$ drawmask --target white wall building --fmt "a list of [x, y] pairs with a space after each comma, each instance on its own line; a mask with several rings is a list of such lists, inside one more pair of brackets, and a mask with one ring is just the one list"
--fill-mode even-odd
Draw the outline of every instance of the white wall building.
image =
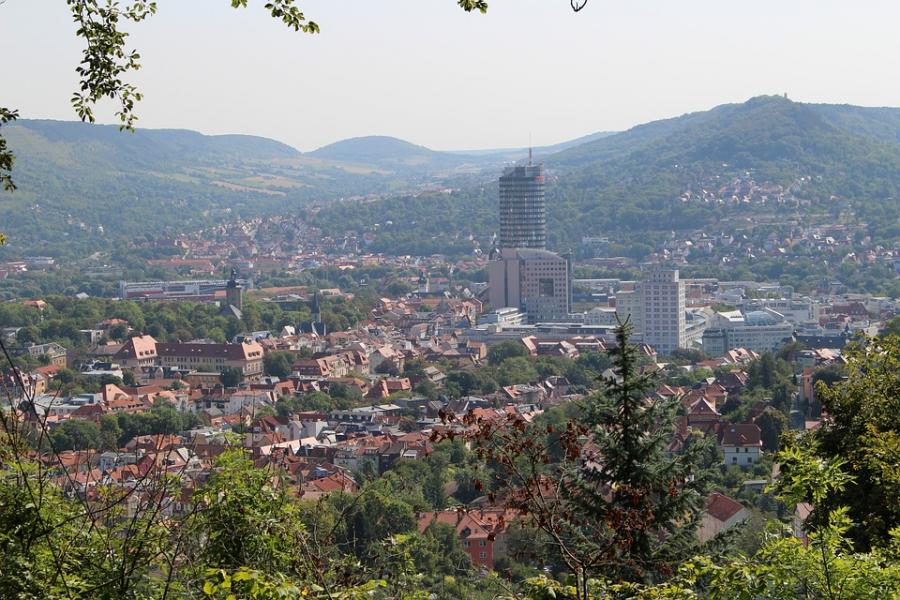
[[616, 316], [618, 311], [616, 308], [600, 307], [595, 307], [584, 313], [584, 324], [594, 326], [617, 326], [617, 321]]
[[680, 280], [678, 270], [658, 270], [650, 273], [646, 280], [641, 283], [641, 292], [643, 308], [643, 316], [642, 321], [644, 341], [653, 347], [660, 355], [667, 355], [677, 348], [687, 347], [685, 307], [685, 291], [684, 282]]
[[703, 334], [703, 349], [709, 356], [720, 356], [735, 348], [744, 348], [758, 352], [775, 351], [791, 340], [794, 332], [794, 326], [778, 313], [771, 310], [754, 311], [743, 314], [738, 311], [722, 312], [716, 313], [712, 323]]
[[616, 312], [618, 316], [623, 322], [630, 317], [635, 334], [643, 332], [643, 308], [642, 295], [640, 289], [636, 290], [620, 291], [616, 292]]

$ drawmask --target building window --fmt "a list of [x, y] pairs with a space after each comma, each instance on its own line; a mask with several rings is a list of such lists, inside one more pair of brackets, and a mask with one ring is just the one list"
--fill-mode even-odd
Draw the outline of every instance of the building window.
[[487, 557], [487, 553], [485, 552], [480, 552], [479, 557], [482, 559], [486, 559]]
[[539, 296], [544, 297], [554, 297], [554, 284], [553, 279], [539, 279]]
[[486, 541], [484, 540], [480, 540], [479, 542], [479, 546], [481, 547], [485, 547], [486, 545]]

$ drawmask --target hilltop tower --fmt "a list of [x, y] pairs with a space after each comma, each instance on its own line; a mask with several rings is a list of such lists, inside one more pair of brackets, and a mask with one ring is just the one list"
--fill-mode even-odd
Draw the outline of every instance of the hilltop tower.
[[492, 244], [489, 268], [489, 289], [488, 298], [492, 309], [515, 308], [526, 312], [530, 323], [568, 321], [572, 303], [571, 292], [572, 267], [570, 258], [546, 250], [546, 223], [543, 166], [534, 164], [531, 148], [529, 150], [528, 165], [506, 168], [499, 180], [500, 233], [498, 245]]

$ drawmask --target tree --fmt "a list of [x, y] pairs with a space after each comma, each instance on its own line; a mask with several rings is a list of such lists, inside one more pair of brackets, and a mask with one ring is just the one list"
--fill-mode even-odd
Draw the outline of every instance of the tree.
[[225, 366], [220, 373], [220, 381], [225, 388], [234, 388], [238, 386], [242, 380], [242, 373], [239, 367], [229, 367]]
[[835, 383], [842, 380], [847, 374], [844, 365], [837, 363], [833, 363], [825, 367], [816, 371], [813, 375], [813, 383], [816, 387], [820, 381], [827, 387], [831, 386]]
[[346, 408], [362, 400], [362, 391], [355, 385], [351, 386], [341, 382], [329, 382], [328, 394], [335, 403], [337, 408]]
[[760, 427], [763, 446], [764, 450], [772, 452], [777, 452], [780, 448], [780, 438], [782, 433], [788, 429], [788, 419], [781, 411], [770, 407], [755, 419], [755, 423]]
[[528, 357], [528, 351], [521, 342], [509, 340], [489, 347], [487, 358], [490, 365], [498, 365], [508, 358], [517, 357]]
[[123, 384], [123, 380], [118, 377], [118, 376], [110, 374], [104, 374], [99, 377], [99, 386], [113, 385], [120, 386]]
[[51, 436], [54, 448], [58, 451], [99, 449], [102, 445], [101, 431], [99, 426], [92, 421], [81, 419], [68, 419], [52, 431]]
[[474, 373], [460, 370], [449, 373], [445, 379], [445, 385], [454, 385], [458, 391], [455, 395], [462, 396], [469, 396], [478, 386], [478, 381]]
[[505, 359], [500, 365], [497, 370], [497, 381], [500, 385], [505, 386], [516, 384], [523, 384], [534, 383], [539, 379], [539, 375], [537, 371], [532, 365], [529, 359], [524, 357], [514, 357]]
[[412, 285], [405, 281], [400, 279], [398, 279], [391, 282], [385, 289], [386, 293], [391, 297], [401, 297], [410, 293], [415, 290]]
[[[702, 439], [686, 445], [677, 456], [668, 455], [680, 406], [679, 399], [659, 400], [650, 394], [658, 386], [652, 374], [640, 374], [638, 349], [628, 343], [631, 326], [625, 323], [616, 330], [618, 346], [609, 353], [616, 376], [603, 380], [601, 391], [585, 399], [578, 413], [565, 421], [561, 433], [553, 423], [537, 420], [529, 424], [512, 415], [505, 421], [484, 420], [468, 414], [461, 421], [472, 429], [468, 436], [477, 454], [490, 465], [497, 488], [487, 492], [489, 498], [503, 496], [507, 505], [522, 511], [522, 525], [541, 531], [548, 544], [536, 552], [544, 556], [549, 554], [565, 566], [575, 582], [574, 597], [586, 600], [593, 577], [635, 582], [662, 579], [697, 550], [696, 534], [709, 475], [702, 465], [708, 444]], [[483, 479], [475, 478], [472, 486], [476, 492], [488, 491]], [[458, 476], [461, 490], [466, 480]], [[524, 360], [512, 357], [503, 362]]]
[[284, 351], [274, 351], [266, 354], [263, 359], [265, 375], [273, 376], [283, 379], [291, 376], [294, 359], [294, 354]]
[[16, 341], [20, 344], [25, 345], [30, 343], [35, 344], [40, 343], [41, 337], [40, 329], [38, 327], [31, 325], [33, 326], [22, 327], [16, 334]]
[[123, 445], [136, 436], [160, 434], [176, 434], [196, 427], [199, 423], [199, 419], [196, 414], [188, 412], [182, 412], [166, 404], [156, 404], [149, 412], [133, 414], [120, 412], [117, 416], [120, 430], [119, 445]]
[[885, 323], [885, 326], [880, 335], [887, 336], [891, 335], [896, 336], [900, 336], [900, 316], [896, 316], [891, 319]]
[[437, 399], [438, 395], [438, 390], [436, 385], [429, 379], [424, 379], [418, 383], [414, 389], [415, 392], [431, 400]]
[[333, 409], [335, 403], [329, 395], [323, 392], [317, 391], [305, 394], [300, 397], [297, 403], [299, 409], [304, 411], [327, 412]]
[[574, 527], [575, 545], [586, 560], [581, 564], [586, 574], [599, 568], [604, 575], [628, 581], [639, 581], [658, 578], [696, 550], [696, 535], [708, 476], [700, 467], [701, 445], [690, 446], [680, 457], [668, 458], [667, 449], [674, 433], [679, 400], [652, 400], [649, 394], [658, 386], [653, 376], [638, 372], [638, 350], [627, 342], [632, 328], [626, 322], [616, 330], [617, 346], [609, 351], [616, 377], [605, 380], [601, 393], [592, 396], [586, 404], [582, 421], [591, 444], [582, 461], [571, 469], [563, 493], [565, 501], [592, 524], [587, 527]]
[[900, 403], [900, 337], [889, 336], [882, 338], [868, 338], [862, 343], [851, 345], [845, 353], [847, 360], [845, 380], [836, 381], [829, 386], [823, 381], [817, 384], [816, 395], [829, 416], [810, 438], [813, 450], [824, 459], [845, 460], [846, 470], [853, 479], [842, 488], [828, 495], [814, 513], [814, 518], [821, 519], [839, 507], [846, 507], [853, 524], [849, 529], [849, 535], [861, 551], [890, 540], [891, 530], [900, 525]]
[[119, 439], [121, 438], [123, 433], [116, 415], [112, 414], [106, 414], [101, 418], [100, 427], [100, 437], [103, 450], [114, 450], [118, 448]]
[[774, 356], [770, 353], [765, 353], [758, 359], [753, 361], [748, 369], [749, 380], [747, 384], [751, 387], [762, 387], [768, 389], [774, 387], [778, 376], [776, 360]]
[[[348, 547], [359, 559], [364, 560], [372, 556], [372, 547], [392, 535], [410, 532], [416, 527], [416, 521], [411, 506], [403, 501], [379, 491], [363, 491], [357, 497], [346, 494], [333, 494], [327, 498], [329, 503], [338, 513], [346, 515], [337, 530], [337, 544]], [[377, 480], [372, 483], [378, 483], [383, 480]]]
[[298, 514], [298, 506], [289, 499], [284, 487], [278, 485], [277, 479], [269, 469], [257, 469], [242, 450], [231, 450], [220, 456], [209, 482], [195, 494], [195, 499], [204, 509], [198, 513], [191, 526], [192, 532], [199, 545], [196, 551], [198, 558], [208, 567], [225, 569], [250, 568], [272, 573], [291, 574], [305, 577], [310, 575], [302, 561], [297, 561], [297, 551], [305, 545], [306, 533]]
[[107, 333], [109, 338], [113, 340], [125, 340], [128, 335], [128, 328], [126, 324], [117, 323], [119, 324], [114, 325], [109, 328]]
[[376, 366], [375, 372], [382, 375], [387, 375], [393, 377], [399, 376], [400, 372], [395, 362], [391, 360], [384, 360]]
[[670, 353], [670, 358], [680, 363], [689, 364], [695, 364], [705, 360], [709, 357], [701, 350], [677, 348]]

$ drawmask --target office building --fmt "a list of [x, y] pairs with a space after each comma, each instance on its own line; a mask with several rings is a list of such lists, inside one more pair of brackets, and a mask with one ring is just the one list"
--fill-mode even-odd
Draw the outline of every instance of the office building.
[[509, 308], [525, 311], [529, 323], [567, 321], [572, 304], [571, 291], [572, 268], [569, 257], [546, 251], [546, 220], [544, 198], [544, 178], [542, 165], [532, 165], [530, 152], [527, 166], [517, 166], [505, 170], [499, 181], [500, 234], [499, 249], [489, 267], [489, 302], [494, 310]]
[[667, 355], [677, 348], [683, 348], [687, 346], [684, 281], [680, 280], [678, 270], [655, 270], [641, 284], [640, 288], [643, 317], [642, 322], [644, 341], [650, 345], [661, 355]]
[[501, 252], [501, 258], [490, 263], [490, 282], [489, 301], [494, 310], [509, 307], [526, 311], [529, 323], [564, 321], [568, 319], [571, 306], [571, 266], [569, 258], [544, 250], [516, 249], [506, 249]]
[[718, 312], [702, 337], [704, 351], [711, 356], [723, 356], [727, 351], [737, 348], [743, 348], [757, 352], [769, 352], [777, 350], [793, 339], [794, 326], [780, 314], [773, 310], [750, 311], [744, 314], [738, 311]]
[[544, 178], [542, 165], [532, 165], [530, 159], [528, 165], [512, 167], [506, 170], [500, 178], [499, 183], [500, 235], [500, 248], [507, 249], [529, 248], [542, 250], [546, 248], [546, 221], [544, 191]]
[[[227, 300], [228, 294], [229, 280], [192, 280], [190, 281], [167, 281], [131, 282], [119, 281], [119, 298], [133, 300], [165, 300], [202, 302], [206, 301]], [[236, 279], [234, 285], [244, 288], [248, 287], [249, 281], [242, 279]], [[238, 290], [233, 289], [232, 295]], [[234, 296], [230, 302], [234, 302]]]
[[641, 291], [639, 290], [621, 290], [616, 292], [615, 299], [616, 303], [615, 308], [616, 315], [622, 323], [629, 319], [633, 329], [633, 333], [643, 333], [643, 305]]

